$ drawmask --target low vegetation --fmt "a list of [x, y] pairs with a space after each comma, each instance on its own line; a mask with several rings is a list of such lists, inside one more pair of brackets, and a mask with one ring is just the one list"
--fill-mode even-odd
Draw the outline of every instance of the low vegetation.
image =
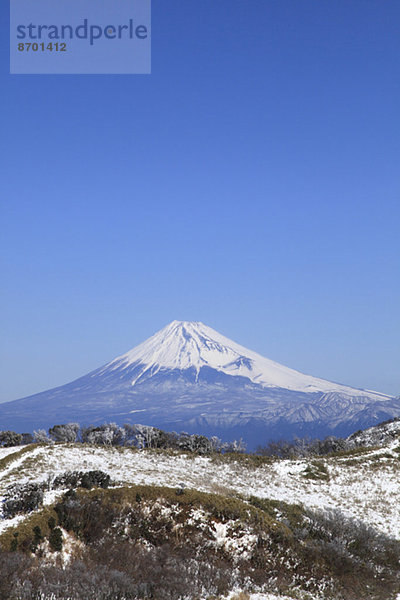
[[[242, 440], [230, 442], [223, 442], [217, 437], [208, 438], [202, 435], [185, 433], [167, 432], [151, 426], [126, 424], [121, 427], [114, 423], [107, 423], [97, 426], [81, 427], [78, 423], [56, 424], [47, 431], [40, 429], [31, 434], [27, 433], [20, 434], [13, 431], [0, 431], [0, 446], [9, 447], [34, 443], [81, 443], [116, 447], [121, 446], [143, 449], [169, 449], [199, 454], [225, 453], [230, 454], [244, 453], [246, 447]], [[399, 436], [400, 426], [393, 427], [400, 419], [392, 419], [372, 428], [357, 432], [346, 438], [328, 436], [324, 440], [304, 438], [296, 438], [292, 440], [269, 441], [265, 446], [259, 446], [255, 454], [261, 457], [292, 459], [317, 456], [339, 456], [362, 452], [367, 448], [381, 446]], [[258, 464], [264, 464], [260, 459]]]
[[329, 474], [328, 470], [326, 466], [322, 461], [312, 460], [307, 466], [302, 475], [305, 479], [316, 480], [329, 481]]
[[400, 588], [398, 568], [400, 557], [400, 543], [360, 523], [346, 518], [338, 511], [323, 512], [306, 510], [301, 506], [251, 497], [248, 501], [195, 491], [148, 486], [133, 486], [120, 488], [71, 489], [53, 506], [37, 512], [1, 537], [0, 597], [22, 600], [36, 598], [80, 600], [84, 598], [98, 600], [152, 598], [160, 600], [219, 596], [238, 586], [244, 590], [269, 589], [286, 593], [295, 588], [316, 597], [323, 588], [325, 598], [389, 600]]
[[42, 444], [65, 443], [79, 443], [102, 446], [129, 447], [140, 449], [169, 449], [202, 455], [206, 454], [228, 452], [232, 453], [245, 451], [245, 444], [241, 441], [223, 442], [217, 437], [208, 438], [202, 435], [185, 433], [167, 432], [151, 426], [126, 424], [121, 427], [114, 423], [108, 423], [98, 426], [81, 427], [76, 422], [52, 426], [47, 432], [42, 429], [35, 431], [33, 436], [29, 434], [20, 434], [10, 431], [0, 431], [0, 446], [7, 447], [33, 443]]

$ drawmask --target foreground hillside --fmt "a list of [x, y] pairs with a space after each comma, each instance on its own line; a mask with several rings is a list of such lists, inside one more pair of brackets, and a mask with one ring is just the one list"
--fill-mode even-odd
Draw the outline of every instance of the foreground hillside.
[[[75, 444], [34, 445], [22, 448], [0, 448], [0, 494], [4, 495], [6, 488], [16, 483], [43, 482], [62, 473], [77, 470], [89, 471], [99, 469], [107, 473], [120, 485], [160, 485], [174, 488], [181, 486], [206, 492], [245, 498], [252, 495], [257, 497], [302, 504], [312, 509], [339, 509], [348, 517], [360, 520], [375, 527], [382, 532], [400, 539], [400, 508], [395, 500], [400, 495], [400, 442], [396, 436], [388, 445], [378, 448], [356, 448], [350, 452], [324, 458], [293, 460], [279, 460], [250, 455], [233, 454], [208, 456], [117, 447], [113, 448]], [[52, 502], [58, 493], [53, 490], [45, 491], [45, 504]], [[0, 524], [0, 531], [9, 526], [10, 522], [2, 520]]]
[[[321, 458], [286, 460], [239, 454], [201, 456], [180, 452], [71, 444], [35, 445], [13, 448], [0, 448], [0, 490], [3, 517], [0, 522], [1, 570], [0, 596], [5, 600], [58, 599], [129, 600], [135, 598], [195, 598], [204, 599], [229, 594], [243, 600], [273, 600], [277, 598], [367, 600], [395, 600], [400, 592], [400, 513], [396, 500], [400, 490], [400, 448], [396, 424], [387, 426], [383, 447], [356, 447], [348, 452]], [[376, 439], [368, 433], [361, 438], [365, 445]]]

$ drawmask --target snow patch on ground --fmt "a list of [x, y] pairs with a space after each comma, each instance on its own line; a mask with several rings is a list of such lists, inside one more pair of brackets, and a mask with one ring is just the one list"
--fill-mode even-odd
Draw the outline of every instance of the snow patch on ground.
[[[275, 594], [268, 592], [262, 592], [246, 594], [240, 590], [234, 590], [227, 596], [227, 600], [301, 600], [302, 596], [300, 591], [298, 596], [294, 595], [289, 597]], [[314, 600], [318, 600], [316, 597]]]
[[234, 521], [229, 521], [225, 523], [219, 523], [215, 522], [213, 525], [214, 530], [213, 532], [215, 543], [218, 548], [222, 547], [233, 556], [242, 558], [243, 559], [249, 558], [254, 547], [257, 541], [258, 536], [250, 533], [250, 530], [244, 527], [237, 528], [237, 523]]
[[14, 453], [19, 452], [23, 447], [19, 446], [17, 447], [13, 446], [15, 447], [0, 447], [0, 460], [1, 460], [7, 456]]

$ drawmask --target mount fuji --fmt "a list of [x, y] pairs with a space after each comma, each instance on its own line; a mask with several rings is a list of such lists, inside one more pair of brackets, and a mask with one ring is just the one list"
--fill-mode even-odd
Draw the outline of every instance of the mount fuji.
[[0, 404], [0, 429], [10, 428], [21, 432], [65, 422], [77, 421], [81, 424], [98, 424], [108, 421], [119, 423], [140, 423], [165, 429], [218, 436], [226, 440], [242, 437], [251, 449], [272, 439], [300, 436], [323, 437], [327, 435], [347, 435], [357, 430], [400, 415], [400, 400], [380, 393], [354, 388], [304, 374], [274, 362], [232, 341], [200, 322], [174, 321], [135, 348], [92, 372], [68, 384], [18, 400]]

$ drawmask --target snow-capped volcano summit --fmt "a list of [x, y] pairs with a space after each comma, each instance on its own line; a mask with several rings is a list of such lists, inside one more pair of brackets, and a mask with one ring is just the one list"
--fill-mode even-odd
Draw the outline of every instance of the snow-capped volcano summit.
[[[133, 366], [142, 365], [136, 377], [132, 381], [132, 385], [139, 383], [143, 378], [156, 375], [160, 371], [167, 369], [180, 370], [194, 369], [198, 378], [201, 369], [207, 367], [230, 376], [239, 376], [249, 379], [252, 383], [267, 387], [276, 387], [305, 392], [323, 391], [328, 392], [338, 391], [354, 395], [354, 388], [334, 383], [298, 372], [266, 358], [240, 345], [200, 322], [182, 321], [175, 320], [147, 340], [105, 366], [103, 372], [115, 370], [126, 370]], [[370, 392], [358, 390], [358, 393], [371, 396]], [[372, 393], [378, 397], [388, 398], [377, 393]]]
[[306, 435], [323, 437], [329, 434], [346, 435], [360, 429], [400, 415], [400, 400], [381, 394], [334, 383], [298, 372], [264, 357], [236, 343], [200, 322], [174, 321], [146, 341], [94, 371], [68, 384], [19, 400], [0, 405], [0, 429], [29, 430], [75, 420], [83, 424], [95, 424], [107, 421], [139, 423], [160, 427], [165, 429], [217, 435], [225, 439], [243, 437], [251, 448], [270, 439]]

